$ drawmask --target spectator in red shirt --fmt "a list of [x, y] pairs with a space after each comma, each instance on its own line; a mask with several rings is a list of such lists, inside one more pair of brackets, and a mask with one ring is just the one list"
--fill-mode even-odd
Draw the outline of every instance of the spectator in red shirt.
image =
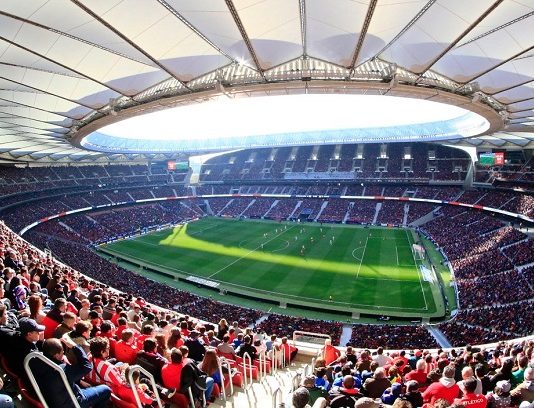
[[115, 358], [119, 361], [130, 364], [134, 363], [137, 357], [137, 352], [138, 350], [135, 344], [134, 331], [130, 329], [124, 329], [121, 334], [121, 340], [116, 343], [115, 348]]
[[425, 403], [429, 403], [433, 405], [436, 400], [441, 399], [446, 399], [451, 405], [455, 398], [459, 397], [460, 390], [454, 379], [455, 371], [455, 365], [447, 365], [443, 370], [443, 374], [439, 381], [433, 383], [427, 388], [423, 394], [423, 399]]
[[417, 360], [416, 366], [416, 370], [412, 371], [407, 374], [406, 373], [405, 380], [406, 382], [412, 380], [414, 380], [418, 382], [420, 389], [426, 387], [427, 381], [426, 364], [424, 360], [420, 359], [421, 360]]
[[487, 398], [482, 394], [476, 394], [475, 391], [477, 387], [477, 381], [475, 377], [471, 377], [464, 380], [463, 384], [465, 391], [465, 395], [461, 398], [454, 399], [454, 403], [463, 405], [470, 408], [486, 408], [487, 404]]

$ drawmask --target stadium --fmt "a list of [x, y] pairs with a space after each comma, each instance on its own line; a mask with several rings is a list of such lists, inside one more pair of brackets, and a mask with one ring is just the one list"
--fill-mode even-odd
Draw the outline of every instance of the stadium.
[[[425, 407], [471, 404], [463, 384], [447, 405], [439, 405], [427, 392], [453, 367], [455, 382], [467, 382], [469, 368], [481, 384], [476, 393], [491, 408], [497, 382], [509, 381], [511, 399], [499, 408], [532, 404], [534, 392], [534, 136], [533, 3], [510, 0], [484, 1], [293, 0], [15, 1], [1, 2], [0, 74], [0, 407], [199, 406], [268, 407], [281, 403], [298, 408], [306, 379], [325, 394], [312, 407], [373, 405], [406, 403], [375, 393], [367, 382], [383, 375], [405, 388], [420, 370]], [[207, 374], [204, 393], [165, 372], [198, 366]], [[343, 381], [347, 373], [358, 383], [355, 397]], [[83, 362], [87, 371], [73, 382], [68, 375]], [[136, 374], [153, 387], [151, 394], [135, 383]], [[129, 345], [128, 359], [118, 351]], [[335, 399], [353, 398], [342, 406]], [[101, 352], [116, 360], [98, 359]]]

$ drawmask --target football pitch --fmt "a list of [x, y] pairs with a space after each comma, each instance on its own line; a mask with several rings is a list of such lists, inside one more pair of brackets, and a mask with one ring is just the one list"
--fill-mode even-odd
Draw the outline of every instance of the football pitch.
[[205, 218], [193, 222], [138, 237], [118, 241], [101, 247], [104, 252], [183, 279], [203, 279], [202, 283], [215, 286], [220, 289], [271, 301], [343, 311], [414, 317], [429, 317], [444, 314], [438, 283], [420, 270], [421, 260], [415, 260], [411, 249], [415, 239], [413, 232], [407, 229], [373, 227], [365, 228], [358, 226], [252, 220], [239, 220], [220, 218]]

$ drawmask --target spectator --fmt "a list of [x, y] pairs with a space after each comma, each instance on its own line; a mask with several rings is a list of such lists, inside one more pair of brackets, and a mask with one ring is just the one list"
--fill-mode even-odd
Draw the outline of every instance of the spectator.
[[410, 402], [414, 408], [423, 406], [423, 398], [421, 393], [419, 390], [419, 383], [415, 380], [411, 380], [406, 382], [406, 394], [401, 395], [401, 399], [404, 399]]
[[445, 399], [450, 404], [452, 404], [455, 398], [459, 397], [460, 390], [454, 379], [455, 371], [454, 365], [449, 365], [444, 368], [442, 376], [437, 382], [430, 384], [423, 394], [423, 398], [424, 402], [433, 405], [436, 400], [441, 399]]
[[402, 389], [402, 384], [400, 383], [394, 383], [391, 387], [387, 388], [384, 392], [381, 397], [382, 401], [386, 404], [391, 405], [400, 397]]
[[478, 385], [476, 377], [471, 376], [464, 380], [463, 384], [465, 393], [462, 397], [454, 400], [454, 404], [460, 404], [468, 407], [475, 408], [486, 408], [487, 404], [487, 400], [485, 396], [481, 394], [476, 394], [476, 389]]
[[198, 362], [202, 361], [206, 350], [204, 346], [200, 341], [199, 337], [200, 333], [196, 330], [192, 330], [189, 334], [189, 338], [185, 341], [184, 345], [188, 347], [189, 351], [189, 357], [194, 360]]
[[512, 405], [518, 405], [524, 401], [528, 401], [532, 402], [534, 399], [534, 368], [529, 367], [525, 370], [524, 377], [524, 381], [516, 387], [511, 391]]
[[364, 395], [372, 399], [381, 398], [381, 397], [385, 390], [391, 386], [390, 380], [386, 377], [386, 373], [383, 367], [380, 367], [375, 370], [372, 378], [369, 378], [364, 382], [363, 387]]
[[74, 327], [76, 323], [76, 316], [74, 313], [70, 312], [66, 312], [63, 316], [63, 320], [61, 324], [56, 327], [58, 328], [55, 329], [53, 337], [56, 338], [60, 339], [65, 334], [74, 330]]
[[488, 408], [506, 408], [511, 406], [511, 398], [510, 394], [511, 386], [510, 382], [503, 380], [498, 382], [493, 392], [486, 395], [488, 403]]
[[[106, 408], [111, 395], [111, 389], [106, 385], [100, 385], [93, 387], [85, 388], [81, 388], [78, 384], [82, 379], [86, 375], [91, 371], [92, 365], [82, 347], [74, 343], [68, 336], [64, 336], [61, 341], [59, 339], [51, 338], [46, 340], [43, 345], [43, 351], [44, 355], [58, 365], [65, 373], [69, 385], [79, 403], [82, 408]], [[37, 380], [42, 393], [49, 406], [57, 407], [70, 406], [71, 402], [70, 396], [64, 386], [60, 376], [56, 372], [39, 360], [33, 360], [32, 369]], [[76, 357], [76, 363], [72, 364], [65, 364], [63, 359], [64, 355], [64, 351], [62, 343], [69, 349], [71, 349]]]
[[166, 358], [160, 355], [157, 351], [157, 342], [152, 338], [145, 338], [143, 345], [143, 349], [137, 353], [136, 364], [137, 364], [144, 368], [153, 375], [156, 382], [161, 383], [161, 371], [163, 366], [168, 362]]
[[315, 401], [320, 398], [327, 398], [328, 394], [325, 390], [316, 386], [316, 377], [313, 375], [308, 375], [302, 379], [300, 386], [305, 388], [308, 390], [310, 397], [309, 404], [314, 406]]
[[483, 388], [482, 381], [474, 376], [473, 370], [471, 366], [464, 366], [461, 373], [462, 377], [462, 380], [458, 382], [458, 385], [462, 394], [466, 395], [465, 386], [464, 388], [465, 381], [471, 378], [474, 378], [477, 384], [475, 391], [475, 394], [482, 394], [483, 392]]
[[422, 389], [426, 388], [427, 380], [426, 364], [423, 359], [419, 359], [416, 363], [416, 369], [412, 371], [405, 375], [405, 381], [407, 382], [411, 380], [415, 380]]
[[251, 344], [252, 340], [252, 339], [249, 335], [245, 335], [243, 339], [243, 343], [240, 345], [236, 351], [236, 354], [241, 357], [242, 357], [247, 353], [253, 361], [257, 359], [258, 357], [257, 353], [256, 352], [256, 348]]
[[335, 408], [339, 408], [354, 405], [357, 399], [363, 396], [355, 386], [354, 378], [350, 375], [346, 375], [343, 379], [343, 383], [341, 387], [334, 387], [330, 393], [330, 407]]
[[118, 361], [129, 364], [133, 364], [137, 358], [137, 354], [138, 350], [135, 344], [135, 339], [133, 330], [129, 329], [124, 329], [121, 334], [121, 340], [116, 343], [115, 348], [115, 356]]
[[122, 373], [122, 369], [128, 367], [121, 364], [115, 365], [108, 360], [110, 348], [108, 339], [104, 337], [94, 337], [89, 342], [91, 355], [92, 369], [86, 378], [93, 384], [104, 384], [109, 386], [115, 394], [119, 394], [121, 390], [118, 390], [126, 384]]
[[4, 337], [6, 346], [2, 347], [3, 355], [6, 357], [9, 368], [20, 377], [26, 378], [25, 371], [23, 365], [24, 358], [32, 351], [38, 351], [42, 343], [39, 339], [41, 334], [45, 329], [44, 325], [39, 325], [32, 319], [24, 317], [19, 320], [19, 331], [15, 332], [15, 331], [10, 332], [9, 335]]

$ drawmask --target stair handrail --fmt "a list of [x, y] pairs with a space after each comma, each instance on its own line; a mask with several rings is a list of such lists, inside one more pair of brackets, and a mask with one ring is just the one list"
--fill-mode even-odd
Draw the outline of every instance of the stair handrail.
[[139, 396], [139, 391], [137, 387], [133, 378], [133, 374], [138, 371], [148, 378], [154, 395], [159, 408], [164, 408], [161, 400], [159, 394], [154, 377], [151, 373], [144, 368], [139, 365], [134, 365], [129, 367], [127, 378], [136, 402], [137, 408], [142, 408], [143, 406]]
[[221, 390], [223, 397], [223, 398], [226, 402], [227, 398], [226, 393], [226, 388], [224, 378], [223, 367], [226, 367], [227, 369], [229, 379], [230, 395], [233, 395], [234, 389], [233, 390], [232, 373], [230, 363], [225, 359], [224, 358], [220, 360], [219, 367], [219, 375], [221, 379]]
[[[249, 389], [252, 385], [253, 379], [253, 368], [252, 359], [249, 353], [245, 352], [242, 357], [243, 359], [244, 377], [245, 389]], [[250, 374], [250, 383], [249, 380], [249, 376], [246, 374]], [[248, 360], [248, 367], [247, 365], [247, 359]]]
[[75, 408], [80, 408], [79, 403], [71, 387], [70, 386], [65, 373], [61, 367], [45, 356], [41, 353], [36, 351], [32, 351], [24, 358], [23, 365], [26, 373], [30, 382], [31, 383], [36, 394], [44, 408], [50, 408], [46, 401], [37, 382], [32, 370], [29, 364], [32, 359], [37, 359], [47, 365], [59, 374], [62, 381], [74, 407]]

